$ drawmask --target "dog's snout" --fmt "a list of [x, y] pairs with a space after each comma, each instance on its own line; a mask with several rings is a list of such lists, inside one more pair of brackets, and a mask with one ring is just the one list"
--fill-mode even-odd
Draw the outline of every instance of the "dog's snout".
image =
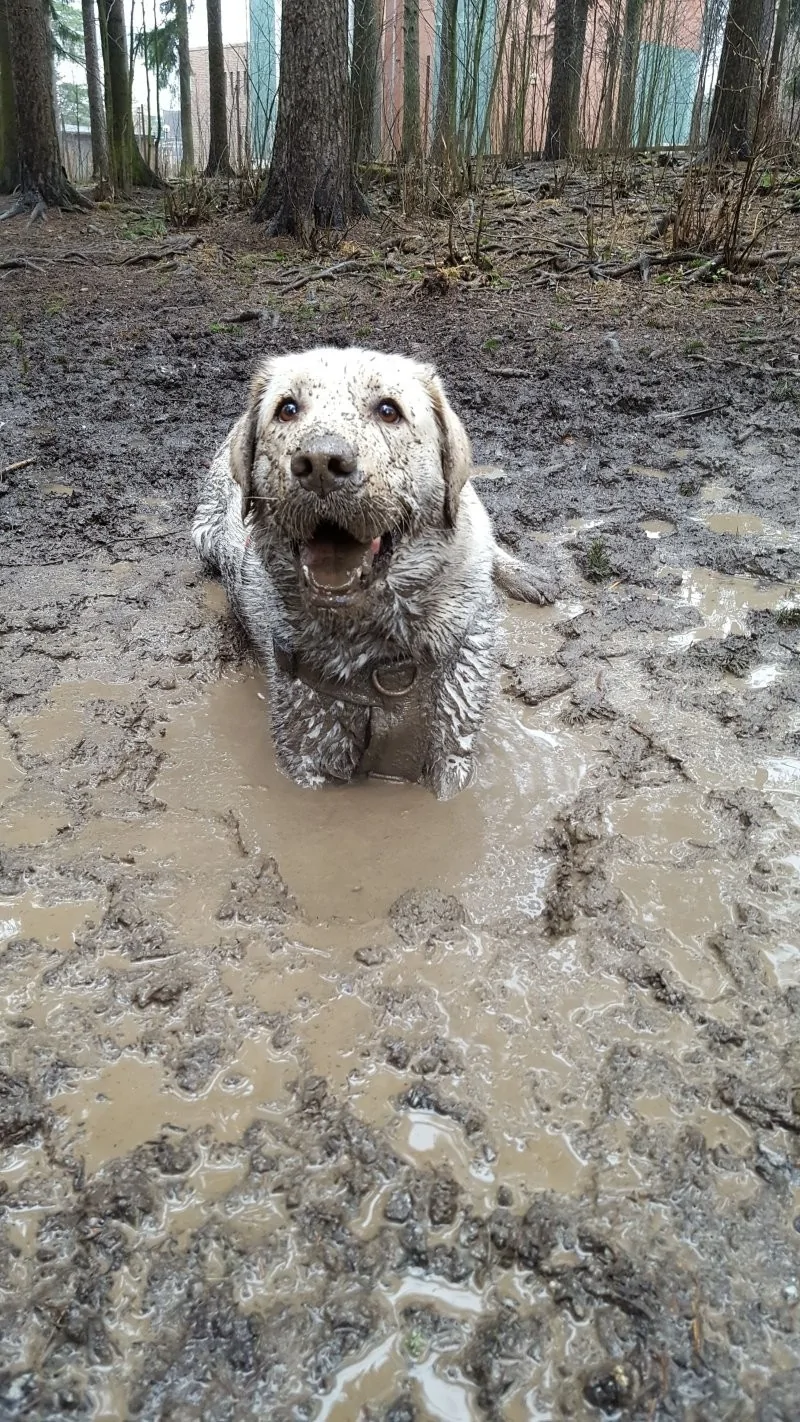
[[325, 437], [309, 444], [292, 456], [290, 466], [292, 475], [304, 489], [323, 497], [352, 480], [357, 472], [357, 454], [349, 443], [335, 437]]

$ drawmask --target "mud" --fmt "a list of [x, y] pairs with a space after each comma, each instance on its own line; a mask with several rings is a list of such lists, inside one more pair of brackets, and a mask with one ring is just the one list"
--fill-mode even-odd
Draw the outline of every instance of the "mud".
[[[128, 268], [15, 270], [3, 284], [0, 465], [36, 458], [0, 483], [3, 694], [0, 734], [0, 939], [4, 1039], [0, 1094], [0, 1417], [369, 1421], [605, 1418], [794, 1422], [800, 1403], [798, 1255], [800, 1243], [800, 608], [798, 406], [786, 384], [725, 354], [764, 319], [789, 365], [800, 355], [797, 290], [720, 288], [598, 287], [408, 295], [347, 281], [276, 296], [280, 260], [233, 220], [173, 264]], [[502, 677], [474, 791], [442, 807], [417, 788], [376, 783], [309, 795], [277, 776], [270, 753], [266, 696], [215, 585], [202, 580], [186, 541], [196, 471], [238, 410], [257, 354], [323, 340], [362, 340], [436, 360], [475, 439], [480, 488], [505, 543], [544, 565], [560, 589], [554, 608], [509, 608]], [[238, 306], [262, 311], [261, 320], [229, 324]]]

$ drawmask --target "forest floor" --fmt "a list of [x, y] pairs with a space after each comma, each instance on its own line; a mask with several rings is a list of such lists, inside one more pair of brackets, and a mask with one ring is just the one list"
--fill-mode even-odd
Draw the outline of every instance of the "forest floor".
[[[659, 173], [654, 166], [623, 194], [576, 177], [562, 189], [537, 168], [507, 176], [483, 208], [467, 200], [450, 219], [400, 218], [388, 201], [335, 252], [308, 260], [233, 212], [183, 234], [164, 232], [157, 205], [0, 226], [0, 948], [4, 1040], [0, 1098], [0, 1418], [460, 1422], [611, 1418], [692, 1422], [796, 1422], [800, 1392], [800, 269], [799, 215], [784, 197], [768, 256], [735, 280], [693, 278], [698, 262], [639, 261], [671, 250], [649, 234]], [[258, 356], [324, 342], [369, 344], [435, 360], [475, 443], [479, 488], [504, 542], [547, 569], [560, 590], [554, 608], [509, 608], [502, 688], [486, 732], [478, 787], [443, 806], [418, 788], [371, 784], [308, 794], [274, 773], [262, 684], [244, 654], [217, 585], [204, 580], [187, 540], [197, 475], [240, 410]]]

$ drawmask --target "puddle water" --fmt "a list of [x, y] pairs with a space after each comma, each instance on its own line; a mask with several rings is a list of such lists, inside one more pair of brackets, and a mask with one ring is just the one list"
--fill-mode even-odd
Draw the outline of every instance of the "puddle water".
[[[595, 724], [567, 727], [554, 700], [533, 709], [500, 694], [488, 723], [476, 788], [444, 806], [419, 787], [373, 781], [313, 793], [300, 790], [276, 771], [261, 678], [237, 675], [160, 703], [161, 719], [135, 735], [162, 757], [143, 801], [122, 805], [116, 779], [95, 785], [73, 747], [113, 751], [138, 688], [90, 682], [58, 686], [39, 715], [15, 718], [12, 736], [0, 741], [0, 845], [40, 845], [56, 868], [84, 861], [103, 867], [81, 897], [55, 904], [28, 891], [0, 899], [0, 953], [16, 938], [42, 943], [55, 972], [30, 978], [23, 954], [8, 959], [6, 1017], [42, 1031], [68, 1069], [50, 1099], [61, 1124], [60, 1148], [92, 1173], [162, 1137], [194, 1136], [193, 1162], [166, 1197], [156, 1226], [182, 1249], [221, 1218], [243, 1245], [243, 1297], [253, 1302], [296, 1286], [296, 1241], [280, 1266], [257, 1258], [265, 1239], [291, 1232], [285, 1196], [260, 1185], [240, 1144], [247, 1129], [284, 1131], [293, 1119], [295, 1082], [319, 1075], [365, 1127], [379, 1129], [401, 1168], [450, 1176], [476, 1210], [493, 1210], [501, 1182], [519, 1205], [537, 1191], [626, 1197], [643, 1187], [642, 1166], [630, 1148], [630, 1121], [677, 1131], [692, 1123], [713, 1146], [749, 1150], [751, 1130], [724, 1112], [672, 1102], [659, 1081], [631, 1096], [624, 1120], [603, 1120], [603, 1154], [585, 1145], [603, 1109], [590, 1077], [614, 1043], [686, 1053], [697, 1043], [693, 1023], [677, 1013], [644, 1030], [631, 1013], [629, 984], [611, 972], [588, 970], [578, 938], [535, 936], [513, 917], [541, 913], [553, 866], [552, 823], [607, 761], [608, 743]], [[707, 946], [708, 934], [733, 922], [740, 868], [718, 848], [721, 826], [698, 772], [697, 783], [646, 784], [606, 804], [604, 873], [652, 955], [723, 1017], [731, 980]], [[522, 1277], [450, 1285], [420, 1269], [381, 1286], [384, 1324], [317, 1400], [315, 1418], [347, 1422], [406, 1389], [421, 1416], [446, 1422], [480, 1422], [478, 1388], [451, 1363], [464, 1341], [424, 1337], [403, 1312], [412, 1307], [471, 1323], [502, 1295], [528, 1306]], [[167, 960], [79, 947], [82, 933], [103, 920], [105, 884], [130, 873], [142, 914], [173, 925]], [[790, 590], [695, 569], [684, 576], [683, 593], [715, 637], [744, 625], [748, 608], [778, 606]], [[259, 854], [273, 858], [295, 904], [281, 923], [220, 920], [219, 907]], [[405, 892], [427, 888], [456, 896], [473, 919], [453, 949], [445, 928], [409, 942], [392, 933], [387, 912]], [[508, 613], [508, 644], [515, 655], [550, 655], [564, 640], [557, 626], [583, 609], [576, 603]], [[410, 1075], [392, 1064], [387, 1041], [446, 1042], [453, 1064], [412, 1070], [432, 1096], [399, 1106]], [[120, 1280], [111, 1328], [123, 1359], [134, 1352], [149, 1328], [135, 1271]], [[800, 761], [773, 755], [751, 772], [766, 793], [797, 807]], [[524, 1387], [503, 1412], [510, 1422], [547, 1417], [548, 1368], [534, 1360]], [[204, 1034], [223, 1048], [195, 1089], [182, 1089], [174, 1056]], [[367, 1243], [378, 1235], [395, 1181], [382, 1177], [361, 1198], [352, 1230]], [[96, 1418], [125, 1415], [126, 1393], [110, 1377], [98, 1394]], [[774, 972], [788, 974], [795, 963], [789, 928], [768, 956]], [[18, 1211], [19, 1249], [36, 1250], [37, 1220]], [[24, 1179], [34, 1153], [24, 1142], [4, 1178]], [[44, 769], [37, 781], [21, 773], [14, 738]], [[750, 686], [769, 686], [776, 668], [764, 665], [749, 672]], [[649, 537], [667, 537], [674, 525], [650, 519], [640, 526]], [[218, 587], [203, 591], [209, 616], [224, 610]], [[726, 763], [726, 780], [745, 783]]]
[[606, 821], [610, 832], [624, 835], [631, 840], [638, 840], [647, 846], [676, 844], [688, 840], [697, 843], [708, 844], [713, 833], [713, 817], [705, 810], [695, 787], [680, 786], [676, 787], [656, 787], [616, 801], [607, 810]]
[[676, 529], [674, 524], [670, 521], [658, 519], [651, 519], [642, 522], [641, 527], [645, 533], [647, 538], [651, 540], [657, 540], [675, 533]]
[[0, 806], [17, 789], [24, 780], [24, 773], [17, 761], [13, 747], [13, 739], [5, 728], [0, 727]]
[[157, 1136], [163, 1128], [177, 1122], [181, 1131], [209, 1127], [217, 1141], [238, 1141], [255, 1116], [273, 1106], [286, 1108], [285, 1076], [292, 1071], [292, 1063], [276, 1059], [263, 1039], [245, 1041], [234, 1063], [216, 1075], [209, 1087], [190, 1096], [168, 1088], [161, 1064], [124, 1052], [117, 1061], [87, 1075], [87, 1080], [53, 1098], [53, 1102], [69, 1123], [70, 1145], [83, 1157], [87, 1170], [93, 1172], [106, 1161], [125, 1154]]
[[[382, 916], [404, 892], [426, 886], [457, 894], [468, 910], [483, 919], [515, 908], [538, 911], [548, 870], [541, 843], [555, 806], [568, 803], [577, 792], [587, 765], [585, 740], [557, 724], [554, 708], [532, 711], [512, 701], [499, 700], [489, 727], [476, 789], [442, 805], [421, 787], [373, 781], [311, 792], [300, 790], [277, 772], [271, 750], [264, 684], [256, 679], [221, 681], [198, 705], [179, 710], [164, 734], [165, 765], [152, 789], [167, 806], [169, 830], [160, 849], [165, 857], [191, 858], [203, 820], [218, 839], [220, 819], [234, 811], [245, 846], [273, 856], [303, 915], [315, 921], [366, 921]], [[208, 911], [204, 893], [198, 908]]]
[[701, 614], [704, 626], [669, 639], [675, 645], [687, 645], [699, 637], [711, 635], [721, 637], [745, 634], [748, 610], [773, 610], [790, 599], [796, 591], [793, 585], [772, 583], [763, 586], [756, 578], [746, 575], [725, 575], [706, 568], [697, 567], [682, 573], [681, 596]]
[[566, 523], [566, 528], [571, 532], [579, 532], [591, 530], [605, 525], [608, 521], [607, 517], [596, 517], [581, 516], [570, 518]]
[[702, 501], [716, 503], [728, 497], [733, 492], [731, 486], [723, 482], [711, 482], [702, 485], [700, 491], [700, 497]]
[[728, 534], [736, 536], [756, 535], [765, 532], [765, 522], [758, 516], [748, 513], [716, 513], [706, 516], [701, 520], [710, 531], [720, 534]]

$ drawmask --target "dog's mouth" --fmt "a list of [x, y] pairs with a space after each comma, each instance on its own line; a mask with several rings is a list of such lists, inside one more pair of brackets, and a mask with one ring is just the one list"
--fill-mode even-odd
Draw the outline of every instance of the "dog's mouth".
[[330, 522], [324, 521], [317, 526], [311, 538], [296, 546], [295, 553], [306, 590], [315, 602], [331, 606], [347, 604], [359, 598], [388, 564], [397, 541], [396, 536], [388, 532], [363, 542], [356, 539], [344, 529]]

